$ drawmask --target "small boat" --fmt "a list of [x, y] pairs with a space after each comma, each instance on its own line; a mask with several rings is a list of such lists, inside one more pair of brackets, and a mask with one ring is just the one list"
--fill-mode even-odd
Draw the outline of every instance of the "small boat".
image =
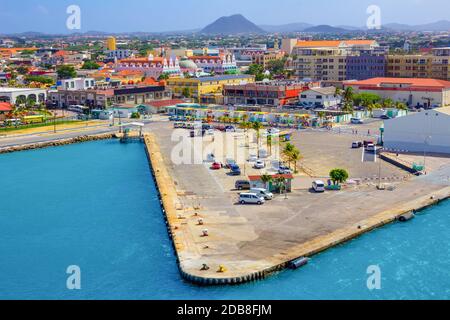
[[290, 262], [289, 261], [288, 267], [291, 269], [295, 269], [293, 270], [300, 268], [304, 266], [308, 263], [310, 259], [306, 257], [302, 257], [297, 259], [296, 259]]

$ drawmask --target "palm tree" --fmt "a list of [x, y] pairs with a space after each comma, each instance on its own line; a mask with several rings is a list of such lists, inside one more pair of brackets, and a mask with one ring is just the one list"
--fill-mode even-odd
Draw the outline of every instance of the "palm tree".
[[392, 107], [394, 103], [392, 99], [388, 98], [384, 100], [383, 103], [383, 107], [388, 108]]
[[321, 123], [323, 124], [323, 119], [325, 118], [326, 114], [327, 113], [323, 111], [319, 111], [317, 114], [318, 117]]
[[244, 121], [240, 123], [240, 128], [245, 130], [246, 140], [246, 147], [250, 146], [249, 145], [249, 139], [248, 132], [253, 126], [252, 122]]
[[291, 164], [291, 157], [292, 153], [296, 150], [295, 146], [289, 143], [288, 142], [282, 152], [283, 158], [289, 163], [289, 167]]
[[405, 103], [401, 102], [396, 102], [395, 104], [395, 108], [399, 110], [407, 110], [407, 107]]
[[286, 180], [285, 178], [280, 176], [275, 179], [275, 182], [279, 190], [280, 195], [284, 189], [285, 191], [286, 187]]
[[289, 160], [294, 163], [294, 173], [297, 173], [297, 165], [298, 163], [303, 157], [298, 149], [295, 149], [294, 151], [290, 153]]
[[257, 131], [256, 132], [257, 138], [258, 155], [259, 155], [260, 147], [260, 131], [263, 127], [261, 123], [257, 121], [258, 122], [254, 122], [252, 126], [253, 126], [253, 130]]
[[342, 108], [343, 113], [344, 112], [353, 114], [354, 110], [352, 105], [348, 102], [346, 102]]
[[261, 179], [261, 180], [265, 185], [265, 189], [266, 189], [270, 191], [268, 187], [269, 184], [273, 181], [273, 177], [270, 175], [265, 174], [263, 175], [262, 175], [260, 179]]
[[342, 96], [344, 101], [344, 102], [349, 103], [353, 101], [354, 95], [353, 88], [351, 87], [347, 87], [344, 91]]
[[337, 87], [336, 88], [334, 96], [337, 97], [342, 95], [342, 89], [341, 89]]

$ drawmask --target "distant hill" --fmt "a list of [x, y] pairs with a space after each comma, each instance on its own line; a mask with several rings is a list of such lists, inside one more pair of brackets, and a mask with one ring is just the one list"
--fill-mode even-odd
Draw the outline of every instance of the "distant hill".
[[226, 17], [222, 17], [217, 20], [200, 31], [201, 34], [258, 34], [265, 33], [264, 30], [259, 27], [250, 21], [240, 14], [230, 16]]
[[304, 29], [303, 32], [312, 33], [345, 33], [349, 32], [349, 30], [342, 28], [335, 27], [327, 25], [319, 25], [317, 26], [316, 26]]
[[313, 27], [313, 25], [308, 23], [304, 23], [300, 22], [301, 23], [294, 23], [279, 25], [259, 25], [259, 27], [268, 32], [278, 33], [287, 32], [301, 32], [306, 29], [312, 27]]

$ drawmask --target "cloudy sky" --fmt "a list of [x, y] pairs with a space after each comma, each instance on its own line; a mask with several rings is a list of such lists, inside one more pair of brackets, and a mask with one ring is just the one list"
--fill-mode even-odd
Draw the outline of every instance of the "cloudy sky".
[[313, 24], [348, 25], [364, 26], [368, 16], [366, 12], [369, 5], [378, 5], [381, 10], [382, 23], [396, 22], [410, 24], [419, 24], [433, 22], [439, 20], [450, 20], [450, 0], [306, 0], [178, 0], [38, 0], [0, 0], [0, 33], [9, 33], [31, 31], [53, 33], [67, 32], [66, 21], [68, 16], [66, 12], [68, 5], [78, 5], [81, 10], [81, 31], [97, 31], [120, 32], [142, 31], [151, 32], [194, 29], [203, 27], [221, 16], [240, 13], [257, 24], [280, 24], [298, 22], [305, 22]]

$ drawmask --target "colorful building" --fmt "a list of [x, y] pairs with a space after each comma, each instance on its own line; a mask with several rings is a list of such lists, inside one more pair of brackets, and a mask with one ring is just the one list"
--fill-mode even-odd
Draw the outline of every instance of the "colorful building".
[[128, 70], [136, 71], [140, 71], [144, 72], [145, 76], [150, 77], [157, 79], [163, 74], [167, 74], [170, 76], [181, 76], [182, 74], [179, 64], [178, 58], [173, 59], [171, 58], [168, 59], [163, 57], [155, 57], [151, 54], [146, 58], [131, 58], [123, 59], [116, 63], [115, 68], [117, 71]]
[[224, 103], [234, 105], [256, 105], [279, 106], [298, 102], [300, 93], [310, 88], [310, 86], [319, 86], [319, 83], [311, 83], [288, 81], [262, 81], [264, 82], [230, 85], [224, 85]]
[[[247, 83], [252, 83], [255, 81], [255, 77], [251, 75], [222, 75], [220, 76], [193, 78], [175, 78], [167, 80], [167, 85], [172, 89], [174, 96], [178, 97], [193, 98], [200, 102], [202, 98], [206, 98], [206, 96], [216, 95], [216, 99], [220, 99], [223, 95], [223, 90], [224, 86], [229, 85]], [[211, 101], [210, 101], [212, 103], [216, 103]]]
[[222, 74], [231, 73], [236, 73], [238, 70], [236, 62], [235, 56], [231, 54], [221, 54], [216, 56], [211, 55], [195, 56], [187, 57], [192, 61], [200, 68], [205, 72], [210, 73]]

